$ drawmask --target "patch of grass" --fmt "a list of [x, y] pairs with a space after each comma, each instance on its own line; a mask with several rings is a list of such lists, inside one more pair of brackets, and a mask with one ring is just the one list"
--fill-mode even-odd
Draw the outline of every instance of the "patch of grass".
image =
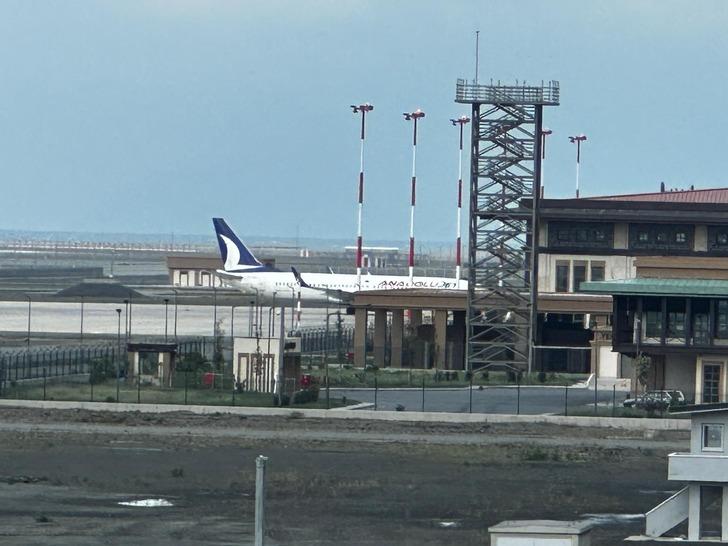
[[[422, 386], [424, 380], [426, 388], [467, 387], [470, 383], [469, 374], [462, 370], [442, 370], [400, 369], [385, 368], [381, 369], [363, 368], [329, 367], [328, 378], [331, 387], [354, 388], [373, 388], [375, 385], [380, 388], [417, 388]], [[539, 373], [521, 374], [520, 385], [571, 385], [586, 380], [588, 376], [583, 374], [550, 374], [539, 377]], [[515, 374], [499, 371], [478, 371], [473, 375], [472, 382], [474, 386], [483, 386], [516, 385]], [[327, 374], [325, 369], [319, 368], [308, 371], [324, 386]]]
[[[184, 388], [162, 388], [150, 385], [142, 385], [140, 390], [135, 384], [123, 382], [119, 384], [119, 402], [127, 403], [179, 404], [200, 405], [239, 406], [246, 407], [275, 407], [273, 396], [267, 393], [248, 392], [234, 393], [230, 390], [203, 388], [188, 388], [186, 394]], [[55, 382], [46, 384], [45, 393], [45, 400], [74, 401], [91, 401], [91, 386], [87, 383], [64, 383]], [[43, 400], [44, 394], [43, 385], [38, 383], [19, 383], [13, 388], [5, 389], [1, 398], [32, 400]], [[117, 387], [115, 381], [111, 380], [93, 385], [93, 400], [116, 403]], [[285, 407], [326, 409], [326, 398], [322, 396], [318, 401], [308, 402]], [[347, 404], [347, 401], [337, 398], [330, 398], [331, 407], [340, 407]]]

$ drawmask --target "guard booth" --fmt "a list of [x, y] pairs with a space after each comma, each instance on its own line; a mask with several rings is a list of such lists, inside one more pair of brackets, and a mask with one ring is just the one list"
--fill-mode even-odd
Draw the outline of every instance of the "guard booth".
[[282, 366], [279, 362], [280, 346], [279, 338], [236, 337], [234, 341], [233, 354], [233, 372], [235, 384], [238, 390], [275, 394], [278, 378], [280, 377], [282, 394], [291, 395], [296, 389], [301, 377], [301, 337], [287, 337], [284, 341]]
[[127, 343], [127, 349], [128, 363], [126, 376], [128, 380], [136, 380], [138, 376], [142, 383], [148, 383], [157, 385], [161, 387], [171, 387], [177, 352], [177, 344], [171, 343]]

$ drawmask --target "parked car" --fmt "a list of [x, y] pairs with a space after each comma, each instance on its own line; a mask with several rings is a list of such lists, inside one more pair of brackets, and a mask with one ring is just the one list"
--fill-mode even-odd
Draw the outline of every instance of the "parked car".
[[628, 408], [631, 407], [648, 410], [665, 410], [672, 406], [684, 404], [685, 400], [684, 394], [678, 390], [655, 390], [648, 391], [633, 398], [624, 399], [623, 406]]

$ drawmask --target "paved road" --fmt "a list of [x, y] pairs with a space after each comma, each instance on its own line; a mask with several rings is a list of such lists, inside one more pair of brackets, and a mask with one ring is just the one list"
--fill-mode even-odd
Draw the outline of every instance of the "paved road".
[[[572, 388], [567, 389], [556, 387], [523, 387], [519, 389], [512, 387], [487, 387], [482, 390], [472, 389], [472, 412], [478, 413], [531, 414], [564, 414], [567, 403], [569, 413], [575, 412], [582, 413], [594, 405], [594, 389]], [[424, 411], [447, 412], [470, 412], [470, 393], [468, 388], [432, 388], [424, 393]], [[423, 411], [423, 394], [421, 389], [379, 389], [376, 395], [376, 409], [393, 410], [399, 405], [403, 405], [406, 411]], [[373, 389], [331, 389], [332, 396], [345, 396], [350, 399], [371, 403], [375, 403], [375, 393]], [[611, 406], [613, 398], [613, 390], [598, 390], [597, 403], [601, 406]], [[625, 396], [623, 392], [616, 392], [616, 402], [619, 407]]]

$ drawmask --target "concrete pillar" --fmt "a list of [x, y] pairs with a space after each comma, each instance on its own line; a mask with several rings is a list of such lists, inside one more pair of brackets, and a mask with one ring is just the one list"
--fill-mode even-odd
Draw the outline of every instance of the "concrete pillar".
[[721, 540], [728, 543], [728, 487], [724, 485], [722, 489], [721, 524]]
[[688, 512], [688, 541], [699, 541], [700, 525], [700, 485], [689, 485]]
[[453, 321], [451, 338], [454, 344], [453, 356], [453, 360], [451, 364], [451, 369], [466, 369], [465, 356], [466, 330], [466, 311], [453, 311]]
[[366, 346], [367, 324], [367, 310], [364, 308], [356, 308], [355, 313], [354, 351], [354, 365], [357, 367], [365, 367], [366, 361]]
[[386, 366], [386, 334], [387, 310], [383, 309], [376, 309], [374, 313], [375, 317], [373, 346], [374, 358], [374, 362], [377, 367], [382, 368]]
[[391, 368], [402, 368], [403, 335], [404, 323], [404, 310], [398, 309], [392, 310], [391, 335]]
[[410, 322], [410, 326], [415, 329], [422, 324], [422, 309], [411, 309], [410, 312], [411, 321]]
[[435, 331], [434, 335], [435, 341], [435, 366], [440, 369], [449, 369], [449, 363], [446, 362], [447, 346], [447, 322], [448, 310], [435, 310], [433, 314], [433, 324]]

